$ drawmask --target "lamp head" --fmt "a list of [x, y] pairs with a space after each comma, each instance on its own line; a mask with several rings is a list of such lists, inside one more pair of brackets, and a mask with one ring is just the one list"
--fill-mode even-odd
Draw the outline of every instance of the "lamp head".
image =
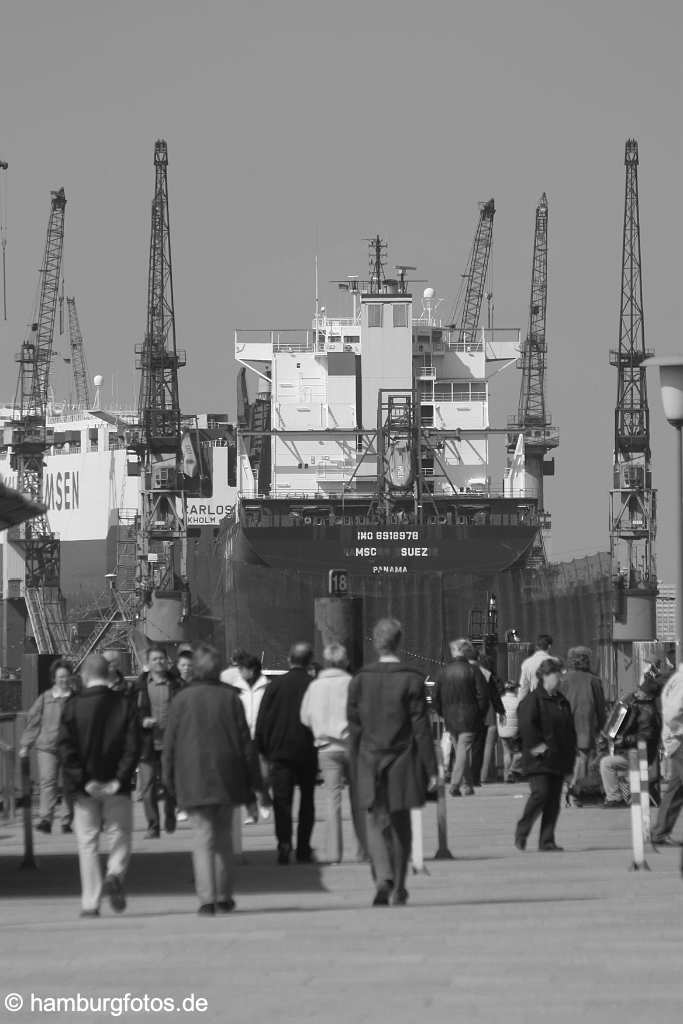
[[660, 387], [663, 407], [665, 416], [670, 424], [677, 427], [683, 426], [683, 355], [673, 355], [669, 356], [659, 356], [648, 358], [643, 363], [644, 367], [658, 366], [660, 371]]

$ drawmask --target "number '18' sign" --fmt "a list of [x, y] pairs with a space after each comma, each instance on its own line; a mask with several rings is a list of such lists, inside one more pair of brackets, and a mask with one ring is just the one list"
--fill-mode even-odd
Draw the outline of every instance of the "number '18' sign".
[[330, 596], [336, 596], [341, 597], [348, 596], [349, 590], [348, 574], [346, 570], [342, 569], [331, 569], [328, 574], [328, 591]]

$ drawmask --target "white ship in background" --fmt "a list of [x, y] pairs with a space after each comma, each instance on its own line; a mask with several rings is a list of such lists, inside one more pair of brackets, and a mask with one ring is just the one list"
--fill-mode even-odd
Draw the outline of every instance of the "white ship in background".
[[[134, 432], [138, 418], [136, 409], [101, 409], [102, 377], [95, 377], [96, 397], [92, 412], [54, 403], [47, 416], [50, 447], [45, 460], [43, 492], [50, 527], [60, 542], [62, 593], [67, 602], [68, 620], [73, 622], [82, 610], [98, 599], [113, 581], [122, 590], [133, 590], [135, 572], [135, 536], [140, 487], [140, 463], [127, 446], [126, 431]], [[234, 434], [226, 414], [203, 413], [185, 418], [184, 450], [191, 444], [193, 457], [185, 457], [189, 564], [193, 575], [192, 602], [208, 609], [215, 585], [211, 575], [211, 546], [221, 520], [232, 515], [236, 499]], [[24, 597], [24, 563], [21, 526], [0, 534], [0, 665], [19, 663], [18, 648], [23, 646], [19, 609], [13, 605]], [[18, 479], [12, 465], [12, 405], [0, 406], [0, 480], [15, 487]]]

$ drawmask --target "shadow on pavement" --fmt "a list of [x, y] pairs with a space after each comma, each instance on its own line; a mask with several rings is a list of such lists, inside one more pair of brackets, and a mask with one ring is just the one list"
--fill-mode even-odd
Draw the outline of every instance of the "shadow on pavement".
[[[80, 885], [77, 856], [73, 853], [39, 854], [36, 859], [37, 869], [20, 869], [20, 857], [15, 854], [0, 854], [0, 898], [25, 898], [53, 896], [76, 896], [80, 894]], [[236, 887], [240, 893], [278, 893], [327, 892], [322, 882], [320, 866], [315, 864], [280, 866], [275, 864], [273, 851], [249, 851], [247, 864], [236, 863]], [[133, 855], [126, 881], [126, 888], [129, 895], [188, 894], [193, 892], [192, 860], [189, 852], [174, 851]]]

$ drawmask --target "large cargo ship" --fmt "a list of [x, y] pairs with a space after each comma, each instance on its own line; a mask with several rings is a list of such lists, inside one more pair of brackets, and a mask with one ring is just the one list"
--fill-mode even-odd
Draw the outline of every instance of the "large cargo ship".
[[472, 616], [492, 599], [503, 602], [512, 582], [543, 562], [542, 532], [549, 518], [538, 506], [539, 481], [526, 470], [522, 443], [500, 482], [489, 471], [489, 443], [508, 431], [489, 422], [489, 381], [492, 374], [515, 364], [519, 351], [520, 331], [490, 328], [458, 329], [440, 322], [433, 289], [423, 290], [421, 308], [416, 308], [404, 266], [391, 278], [384, 273], [384, 244], [378, 237], [371, 242], [370, 280], [347, 279], [353, 305], [350, 317], [332, 317], [318, 307], [309, 330], [235, 331], [235, 355], [241, 369], [238, 386], [237, 508], [235, 518], [222, 526], [226, 643], [263, 651], [269, 664], [282, 663], [291, 640], [312, 634], [314, 597], [325, 594], [329, 569], [347, 569], [353, 595], [363, 596], [367, 634], [373, 618], [388, 613], [398, 615], [406, 625], [406, 649], [414, 656], [439, 659], [448, 636], [471, 629]]
[[[140, 484], [140, 464], [126, 440], [127, 429], [135, 431], [137, 412], [102, 407], [100, 378], [92, 411], [54, 404], [47, 414], [49, 449], [44, 461], [43, 491], [50, 527], [60, 541], [61, 590], [66, 602], [68, 624], [82, 636], [90, 631], [91, 619], [107, 601], [107, 590], [114, 585], [122, 593], [132, 593], [135, 587], [136, 537]], [[233, 513], [236, 497], [235, 478], [236, 450], [233, 429], [226, 414], [206, 413], [185, 417], [184, 446], [192, 451], [185, 480], [188, 535], [188, 571], [191, 581], [191, 600], [196, 635], [214, 639], [217, 631], [221, 635], [220, 596], [217, 592], [216, 547], [220, 521]], [[20, 667], [24, 650], [24, 561], [21, 526], [0, 534], [0, 667], [15, 671]], [[13, 409], [9, 405], [0, 411], [4, 425], [0, 439], [0, 480], [14, 487], [17, 475], [12, 467]]]

